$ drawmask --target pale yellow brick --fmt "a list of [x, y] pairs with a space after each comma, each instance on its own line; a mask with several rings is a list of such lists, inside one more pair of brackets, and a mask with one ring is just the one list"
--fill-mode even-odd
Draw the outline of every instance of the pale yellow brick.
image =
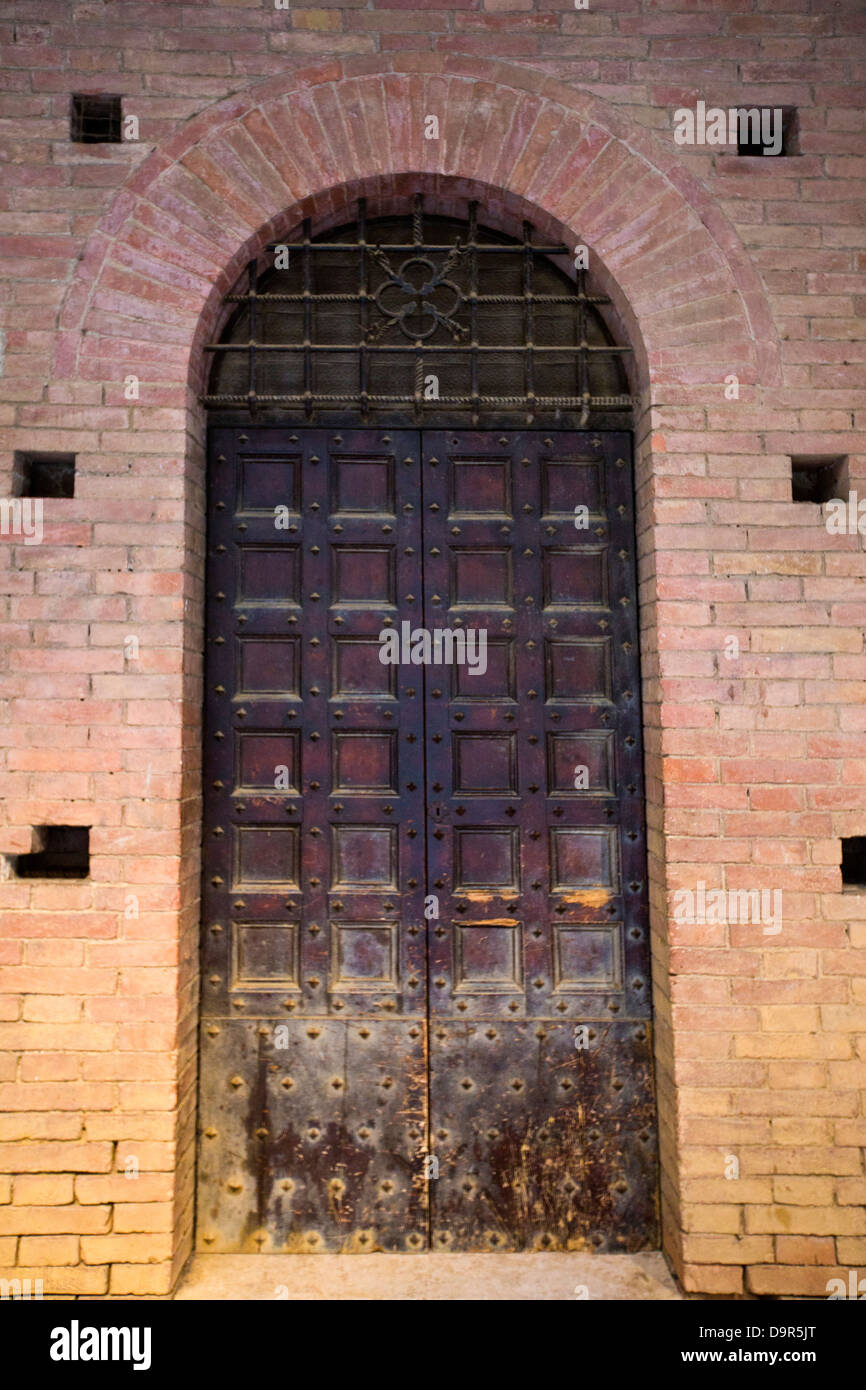
[[155, 1295], [171, 1293], [175, 1276], [173, 1266], [169, 1263], [150, 1265], [126, 1264], [116, 1264], [111, 1266], [110, 1293], [114, 1295]]
[[776, 1265], [759, 1265], [746, 1269], [746, 1282], [748, 1291], [754, 1294], [812, 1298], [826, 1298], [828, 1294], [828, 1280], [838, 1276], [838, 1271], [831, 1267]]
[[829, 1082], [831, 1089], [838, 1090], [866, 1089], [866, 1061], [848, 1061], [846, 1062], [830, 1062], [829, 1068], [830, 1075]]
[[811, 1206], [831, 1206], [834, 1195], [834, 1181], [832, 1177], [780, 1176], [774, 1179], [773, 1185], [775, 1202], [783, 1205], [788, 1204]]
[[[864, 994], [863, 1006], [849, 1005], [825, 1005], [821, 1006], [822, 1028], [832, 1032], [847, 1032], [852, 1033], [866, 1030], [866, 994]], [[866, 990], [866, 981], [852, 981], [852, 987], [863, 986]]]
[[774, 1256], [772, 1235], [755, 1234], [742, 1237], [727, 1235], [686, 1235], [683, 1240], [683, 1256], [688, 1262], [726, 1265], [731, 1264], [742, 1265], [772, 1261]]
[[169, 1235], [131, 1234], [83, 1236], [81, 1240], [81, 1258], [85, 1264], [113, 1263], [118, 1262], [136, 1264], [156, 1263], [171, 1259], [172, 1253], [172, 1243]]
[[816, 1174], [843, 1175], [847, 1176], [861, 1174], [863, 1170], [863, 1164], [859, 1149], [828, 1145], [787, 1147], [779, 1145], [771, 1148], [756, 1147], [742, 1150], [741, 1173], [750, 1174], [812, 1175]]
[[836, 1179], [836, 1199], [839, 1204], [844, 1205], [852, 1204], [866, 1207], [866, 1176], [852, 1178]]
[[771, 1131], [773, 1140], [781, 1145], [821, 1145], [832, 1141], [833, 1122], [826, 1119], [811, 1118], [807, 1116], [777, 1117], [771, 1121]]
[[823, 1063], [787, 1060], [788, 1061], [771, 1063], [768, 1068], [768, 1084], [771, 1089], [779, 1090], [819, 1088], [826, 1084], [826, 1067]]
[[61, 1206], [20, 1206], [16, 1204], [0, 1211], [0, 1234], [37, 1235], [99, 1234], [109, 1230], [111, 1208], [107, 1206], [83, 1206], [72, 1204]]
[[768, 950], [763, 954], [761, 964], [761, 978], [810, 978], [818, 976], [818, 953], [813, 950], [800, 949], [796, 950]]
[[836, 1261], [836, 1240], [831, 1236], [777, 1236], [776, 1241], [777, 1262], [784, 1264], [807, 1265], [834, 1265]]
[[743, 1271], [735, 1266], [704, 1264], [685, 1264], [682, 1269], [681, 1278], [682, 1285], [687, 1292], [721, 1295], [740, 1295], [743, 1290]]
[[336, 31], [341, 29], [341, 18], [339, 10], [292, 9], [292, 27], [296, 29], [315, 31]]
[[734, 1200], [738, 1203], [769, 1203], [773, 1196], [771, 1178], [744, 1177], [740, 1168], [741, 1177], [728, 1179], [722, 1177], [685, 1179], [680, 1182], [680, 1191], [683, 1202], [708, 1203], [726, 1203]]
[[45, 1266], [68, 1265], [77, 1265], [79, 1256], [78, 1237], [74, 1235], [65, 1235], [35, 1236], [30, 1235], [21, 1237], [19, 1249], [19, 1259], [22, 1264], [37, 1264]]
[[737, 1205], [688, 1204], [683, 1211], [683, 1226], [688, 1232], [739, 1235], [742, 1230], [742, 1208]]
[[79, 1175], [75, 1181], [75, 1194], [77, 1201], [87, 1204], [113, 1202], [121, 1203], [130, 1201], [143, 1202], [171, 1200], [173, 1193], [173, 1176], [168, 1173], [140, 1173], [137, 1178], [128, 1178], [119, 1174]]
[[164, 1232], [173, 1230], [173, 1207], [171, 1203], [146, 1202], [117, 1204], [114, 1208], [112, 1230], [117, 1233], [126, 1232]]
[[735, 1055], [747, 1058], [767, 1058], [812, 1060], [822, 1058], [847, 1059], [851, 1057], [851, 1040], [848, 1034], [821, 1033], [816, 1035], [787, 1033], [736, 1034], [733, 1039]]
[[832, 1058], [844, 1061], [851, 1056], [851, 1038], [848, 1033], [739, 1033], [734, 1038], [734, 1056], [765, 1056], [769, 1058], [791, 1058], [809, 1062], [819, 1058]]
[[748, 1233], [755, 1234], [769, 1232], [775, 1234], [855, 1235], [866, 1233], [866, 1212], [859, 1208], [851, 1207], [814, 1207], [777, 1204], [772, 1206], [750, 1206], [745, 1209], [745, 1228]]
[[74, 1295], [103, 1294], [108, 1291], [108, 1267], [86, 1267], [78, 1265], [72, 1266], [0, 1267], [0, 1278], [29, 1278], [31, 1283], [37, 1279], [42, 1279], [46, 1299], [55, 1295], [69, 1294]]
[[818, 1007], [806, 1005], [764, 1005], [760, 1008], [761, 1028], [768, 1032], [785, 1032], [818, 1033], [822, 1027]]
[[16, 1204], [31, 1206], [61, 1205], [73, 1202], [73, 1176], [69, 1174], [17, 1174], [14, 1183], [14, 1200]]

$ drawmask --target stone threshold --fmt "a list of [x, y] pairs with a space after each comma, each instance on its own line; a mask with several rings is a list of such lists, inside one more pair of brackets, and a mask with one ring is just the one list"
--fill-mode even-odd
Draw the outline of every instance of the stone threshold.
[[290, 1300], [485, 1301], [676, 1300], [683, 1299], [660, 1252], [627, 1254], [539, 1253], [311, 1255], [283, 1254], [249, 1255], [195, 1254], [187, 1265], [174, 1295], [175, 1300]]

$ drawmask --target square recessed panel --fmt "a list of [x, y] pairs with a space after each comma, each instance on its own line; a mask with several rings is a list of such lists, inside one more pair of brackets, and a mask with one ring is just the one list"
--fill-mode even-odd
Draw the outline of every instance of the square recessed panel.
[[281, 696], [298, 695], [300, 678], [299, 664], [300, 658], [299, 639], [270, 637], [237, 637], [238, 669], [238, 694], [242, 696], [263, 694]]
[[239, 889], [247, 888], [251, 890], [272, 887], [282, 891], [298, 888], [298, 829], [294, 827], [237, 827], [233, 830], [235, 853], [234, 888]]
[[549, 830], [552, 873], [551, 887], [555, 891], [579, 890], [597, 888], [613, 889], [619, 886], [616, 828], [588, 828], [554, 827]]
[[344, 456], [331, 459], [332, 479], [332, 511], [352, 515], [386, 514], [395, 515], [394, 476], [394, 462], [392, 457], [367, 458], [361, 457], [350, 458]]
[[508, 458], [497, 460], [486, 460], [452, 459], [451, 464], [451, 496], [450, 509], [451, 515], [465, 518], [478, 517], [508, 520], [512, 515], [511, 486], [511, 463]]
[[332, 639], [332, 693], [335, 698], [374, 698], [393, 697], [396, 691], [397, 664], [383, 664], [379, 655], [386, 650], [377, 637], [359, 638], [344, 637]]
[[332, 551], [333, 569], [332, 605], [386, 606], [395, 604], [394, 557], [393, 548], [361, 546], [335, 546]]
[[298, 928], [296, 924], [285, 922], [232, 922], [233, 953], [233, 987], [248, 989], [299, 989], [298, 968]]
[[523, 986], [521, 935], [519, 925], [505, 926], [491, 926], [481, 923], [454, 922], [453, 927], [454, 955], [454, 993], [491, 994], [522, 992]]
[[547, 460], [542, 463], [542, 510], [545, 515], [574, 518], [576, 506], [586, 506], [589, 510], [589, 519], [602, 519], [605, 508], [605, 497], [603, 463], [594, 459], [575, 459], [571, 460]]
[[607, 552], [603, 548], [583, 549], [575, 547], [574, 549], [545, 549], [543, 553], [543, 601], [545, 606], [608, 607]]
[[622, 989], [622, 923], [605, 924], [558, 925], [554, 927], [554, 988], [560, 992], [582, 992], [588, 990]]
[[332, 957], [332, 989], [358, 992], [386, 990], [395, 991], [399, 988], [397, 923], [347, 923], [331, 922]]
[[368, 889], [372, 891], [395, 891], [398, 881], [396, 826], [341, 826], [332, 827], [332, 885], [334, 889]]
[[455, 794], [466, 795], [512, 796], [518, 794], [516, 734], [452, 733], [453, 762], [453, 786]]
[[551, 700], [582, 702], [600, 700], [611, 701], [610, 638], [572, 638], [568, 639], [548, 640], [545, 645], [546, 699]]
[[560, 733], [547, 734], [548, 765], [548, 787], [551, 794], [575, 796], [612, 795], [615, 789], [614, 750], [614, 735], [610, 732], [586, 732], [570, 734]]
[[338, 793], [397, 794], [397, 751], [396, 732], [358, 730], [332, 733], [332, 791]]
[[455, 892], [489, 888], [500, 891], [517, 889], [519, 881], [518, 830], [511, 827], [466, 827], [454, 829], [454, 868]]
[[516, 700], [516, 675], [513, 639], [487, 638], [486, 643], [482, 649], [479, 633], [468, 648], [474, 659], [473, 664], [453, 665], [452, 688], [454, 699], [486, 702], [500, 700], [512, 702]]
[[300, 551], [296, 546], [241, 545], [239, 558], [238, 602], [247, 604], [299, 604]]
[[262, 733], [237, 731], [235, 735], [236, 765], [235, 780], [239, 790], [283, 791], [298, 796], [301, 782], [299, 736], [297, 732]]
[[284, 507], [294, 513], [299, 513], [299, 481], [300, 475], [299, 458], [281, 455], [242, 455], [237, 503], [237, 511], [275, 514], [276, 507]]
[[450, 600], [451, 606], [512, 607], [513, 603], [512, 557], [510, 549], [503, 548], [452, 549]]

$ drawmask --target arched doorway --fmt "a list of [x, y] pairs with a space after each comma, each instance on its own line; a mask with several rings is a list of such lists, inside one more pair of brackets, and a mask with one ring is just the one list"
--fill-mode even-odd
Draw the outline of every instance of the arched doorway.
[[205, 401], [210, 408], [202, 1037], [198, 1241], [207, 1250], [640, 1249], [657, 1244], [656, 1177], [630, 419], [623, 355], [579, 264], [575, 282], [559, 266], [574, 250], [490, 231], [474, 203], [465, 218], [427, 216], [418, 198], [404, 216], [358, 220], [313, 238], [306, 224], [273, 251], [273, 266], [250, 265], [219, 343]]

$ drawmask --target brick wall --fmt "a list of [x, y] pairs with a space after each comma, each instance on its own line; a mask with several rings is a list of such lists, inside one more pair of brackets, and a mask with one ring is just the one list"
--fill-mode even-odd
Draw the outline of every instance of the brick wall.
[[[866, 19], [857, 0], [591, 0], [587, 12], [564, 0], [334, 5], [277, 12], [270, 1], [195, 4], [0, 2], [0, 158], [0, 301], [6, 357], [0, 382], [0, 494], [10, 494], [15, 449], [75, 452], [76, 497], [46, 501], [43, 544], [0, 537], [3, 797], [0, 854], [29, 852], [35, 825], [91, 825], [92, 874], [86, 882], [0, 881], [0, 1186], [0, 1266], [43, 1279], [49, 1293], [126, 1294], [167, 1291], [190, 1248], [195, 1059], [201, 634], [203, 422], [194, 399], [220, 298], [249, 252], [306, 212], [323, 228], [363, 189], [383, 209], [422, 182], [447, 210], [475, 192], [505, 231], [526, 215], [554, 235], [583, 240], [636, 350], [639, 534], [660, 1126], [666, 1247], [688, 1289], [712, 1293], [824, 1293], [827, 1279], [866, 1262], [866, 895], [841, 891], [841, 836], [866, 835], [865, 561], [861, 536], [828, 534], [819, 504], [791, 502], [790, 455], [846, 455], [851, 488], [866, 498], [862, 324], [866, 260], [862, 60]], [[672, 111], [696, 103], [797, 107], [800, 155], [775, 161], [673, 143]], [[783, 890], [783, 928], [678, 922], [674, 895], [701, 881], [710, 888]], [[69, 143], [69, 92], [116, 91], [139, 122], [139, 141], [91, 147]], [[421, 117], [440, 114], [440, 141], [423, 141]], [[127, 374], [139, 377], [139, 400], [125, 398]]]

